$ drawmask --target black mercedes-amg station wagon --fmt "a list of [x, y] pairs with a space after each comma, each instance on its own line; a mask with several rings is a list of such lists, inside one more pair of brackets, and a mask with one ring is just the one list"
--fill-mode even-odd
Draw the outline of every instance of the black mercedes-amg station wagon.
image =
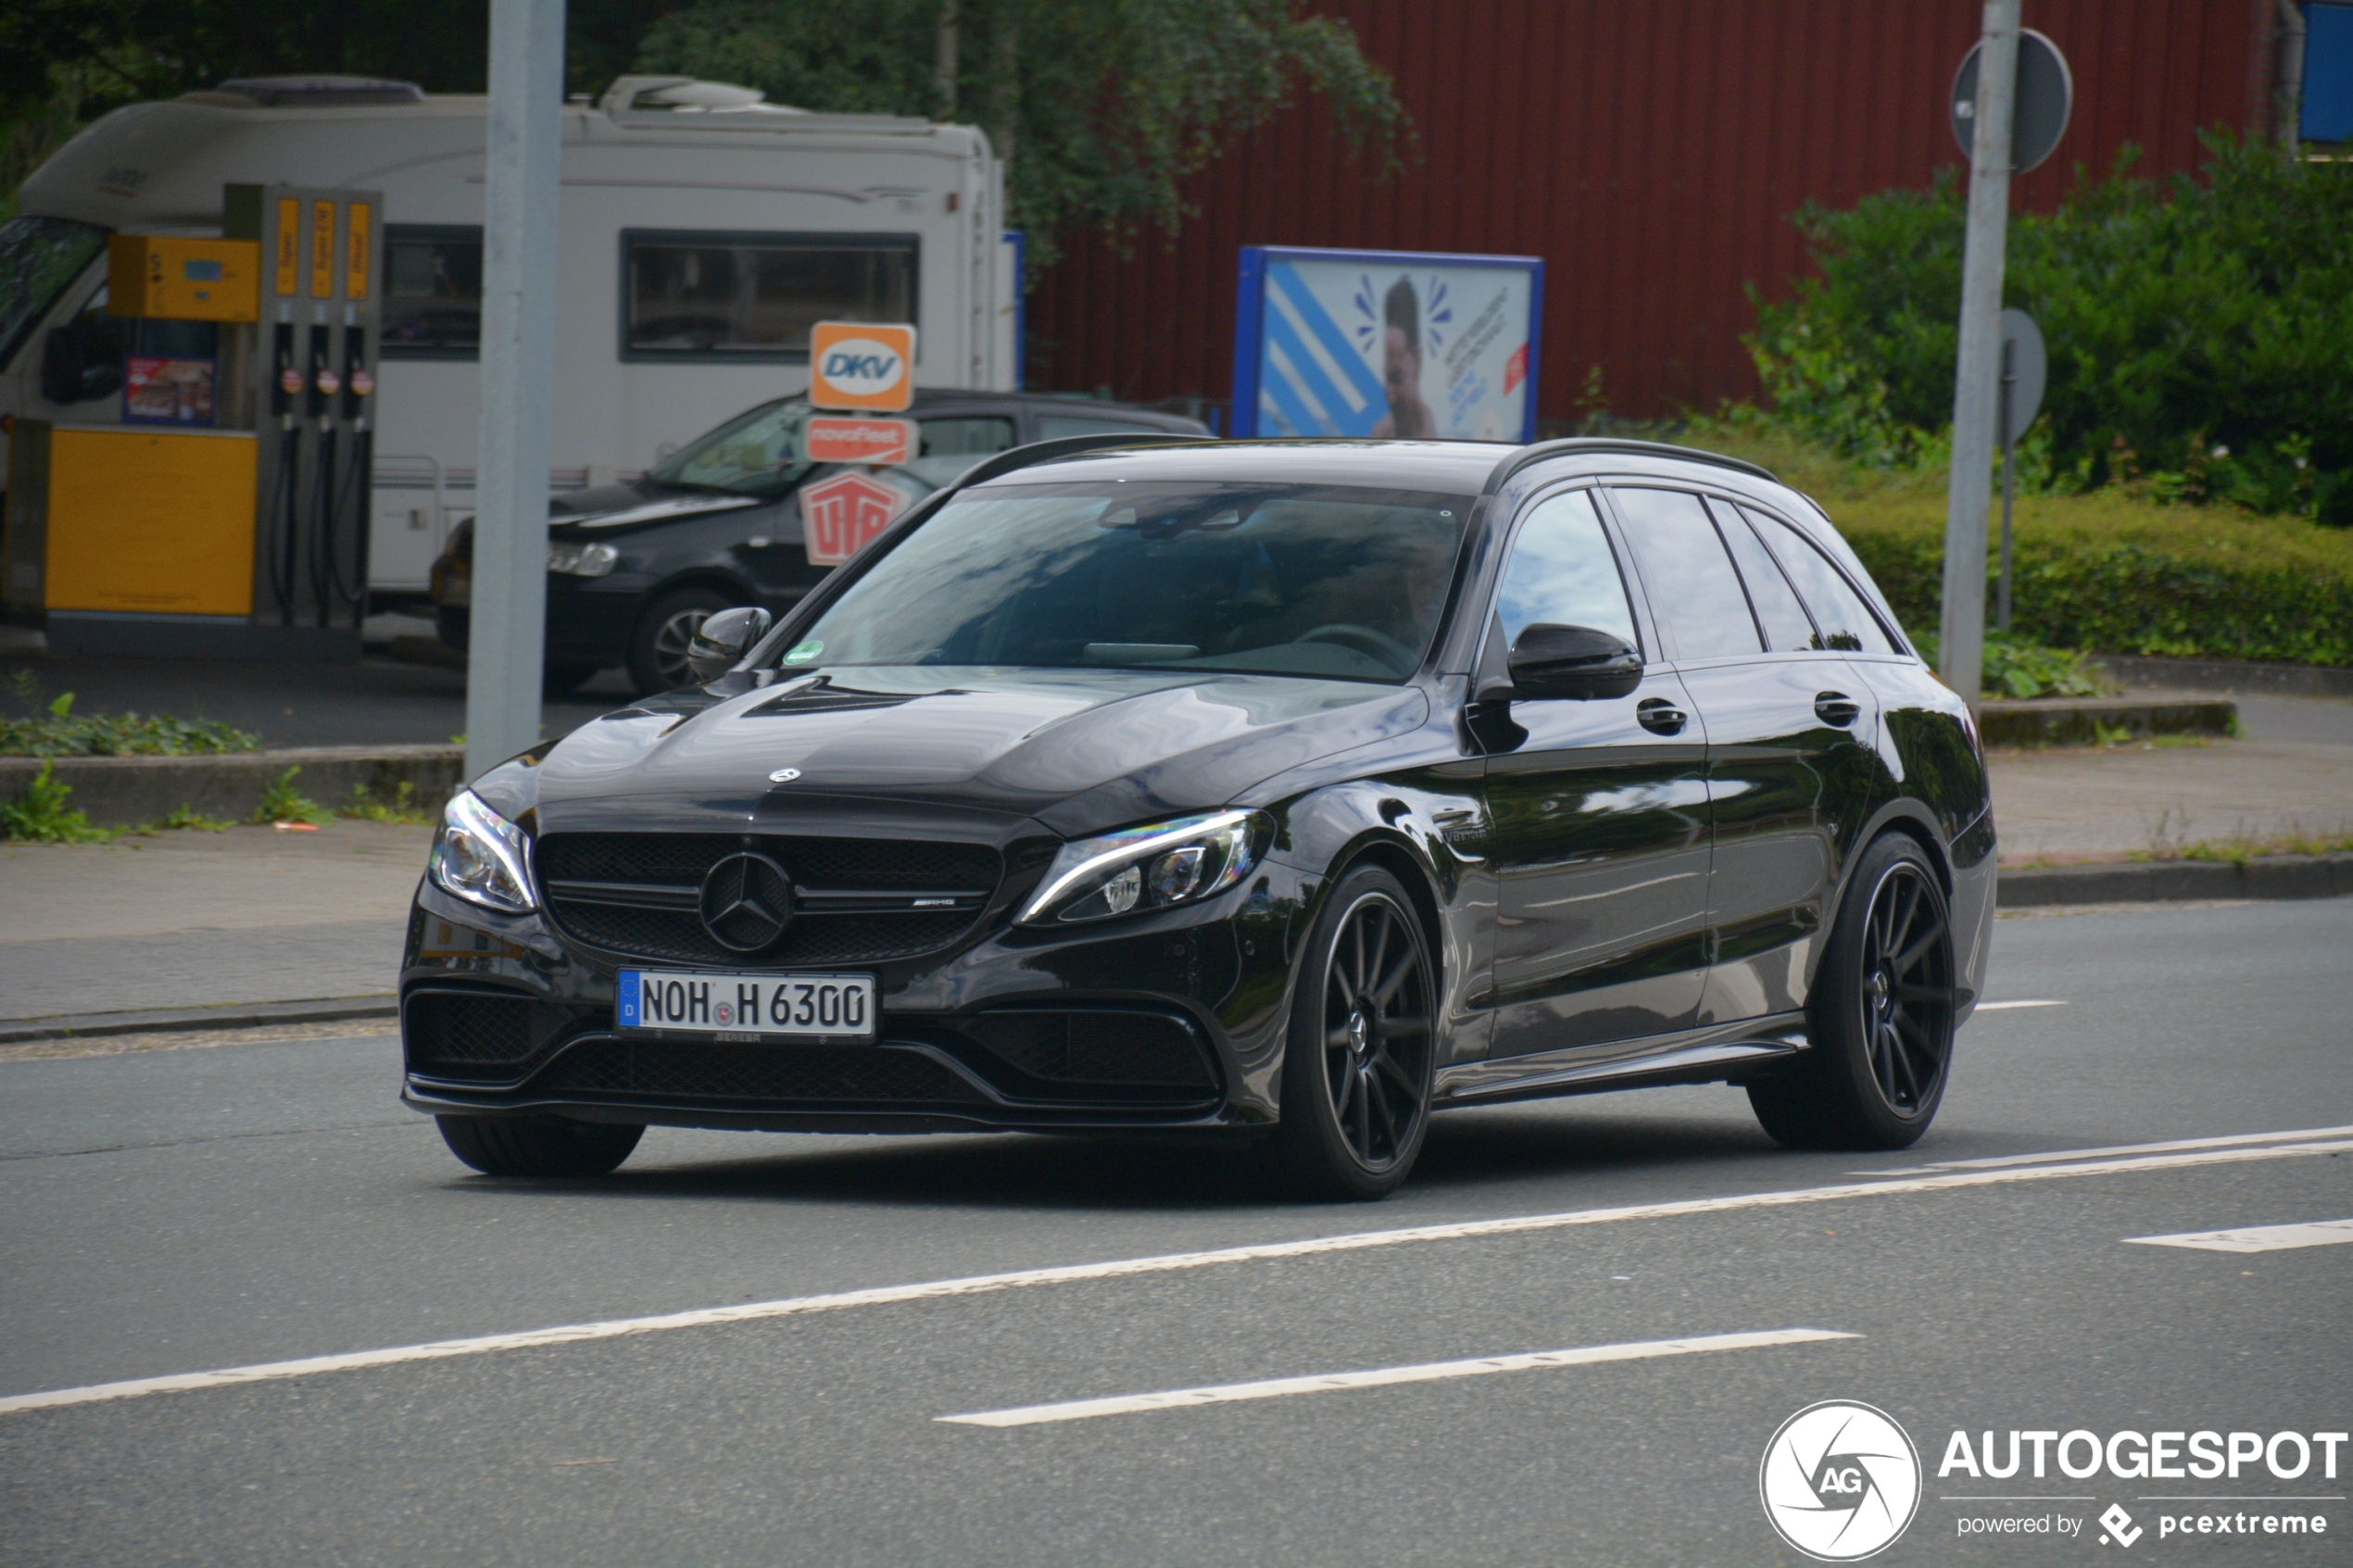
[[1918, 1139], [1934, 1115], [1986, 965], [1996, 870], [1986, 773], [1970, 714], [1906, 646], [1882, 597], [1818, 507], [1750, 464], [1650, 443], [1235, 443], [1087, 435], [998, 454], [916, 508], [774, 624], [755, 607], [712, 616], [697, 641], [695, 685], [621, 709], [487, 772], [450, 803], [417, 897], [400, 979], [406, 1095], [472, 1168], [499, 1174], [598, 1175], [625, 1160], [646, 1125], [813, 1131], [1216, 1129], [1266, 1141], [1295, 1187], [1331, 1198], [1383, 1196], [1412, 1169], [1433, 1111], [1520, 1098], [1717, 1080], [1743, 1085], [1768, 1133], [1789, 1146], [1892, 1149]]

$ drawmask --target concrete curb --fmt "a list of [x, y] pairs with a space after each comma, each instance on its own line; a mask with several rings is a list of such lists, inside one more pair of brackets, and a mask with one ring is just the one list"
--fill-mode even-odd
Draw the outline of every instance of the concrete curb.
[[2353, 698], [2353, 668], [2108, 655], [2094, 657], [2088, 661], [2120, 684], [2234, 694], [2256, 694], [2337, 699]]
[[2100, 864], [2003, 870], [1997, 883], [1997, 907], [2014, 908], [2136, 902], [2222, 899], [2309, 899], [2353, 896], [2353, 853], [2319, 856], [2284, 855], [2251, 859], [2243, 864], [2184, 860]]
[[[293, 787], [330, 809], [349, 804], [361, 785], [376, 802], [391, 803], [404, 782], [410, 786], [413, 809], [436, 813], [463, 781], [463, 749], [451, 745], [299, 747], [253, 753], [200, 756], [65, 757], [55, 758], [53, 777], [71, 789], [67, 809], [83, 811], [94, 826], [123, 827], [156, 822], [184, 805], [206, 816], [243, 821], [252, 814], [266, 786], [293, 768], [300, 768]], [[0, 757], [0, 799], [20, 799], [44, 763], [41, 758]]]
[[2223, 698], [2158, 702], [2120, 698], [2051, 698], [1984, 701], [1979, 710], [1982, 735], [1986, 746], [2017, 747], [2098, 744], [2103, 728], [2111, 735], [2120, 730], [2135, 739], [2155, 735], [2183, 734], [2230, 735], [2236, 728], [2236, 704]]
[[232, 1004], [213, 1008], [123, 1011], [0, 1021], [0, 1046], [51, 1039], [161, 1032], [245, 1028], [268, 1025], [395, 1017], [398, 1009], [395, 998], [386, 996], [250, 1004]]

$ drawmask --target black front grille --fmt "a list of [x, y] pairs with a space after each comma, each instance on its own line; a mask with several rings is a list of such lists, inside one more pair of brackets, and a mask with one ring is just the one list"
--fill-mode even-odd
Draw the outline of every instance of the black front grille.
[[642, 1042], [603, 1037], [582, 1041], [559, 1056], [531, 1085], [536, 1091], [740, 1100], [899, 1104], [987, 1104], [987, 1098], [944, 1064], [920, 1052], [878, 1046], [758, 1045], [691, 1042]]
[[[975, 844], [772, 835], [558, 834], [539, 839], [535, 860], [551, 917], [567, 935], [601, 949], [635, 957], [700, 963], [842, 964], [912, 957], [948, 947], [969, 931], [998, 885], [1002, 863], [994, 847]], [[780, 940], [754, 955], [730, 948], [706, 930], [697, 902], [703, 878], [715, 861], [748, 847], [782, 864], [795, 884], [795, 915]], [[946, 901], [947, 907], [917, 908], [917, 900]]]
[[1144, 1010], [1042, 1010], [988, 1013], [964, 1027], [963, 1031], [1006, 1062], [1035, 1078], [1076, 1084], [1213, 1087], [1215, 1080], [1192, 1031], [1176, 1017]]
[[488, 1082], [511, 1080], [552, 1042], [579, 1026], [610, 1024], [610, 1010], [584, 1010], [490, 992], [423, 992], [409, 997], [403, 1013], [404, 1050], [409, 1071], [430, 1077]]

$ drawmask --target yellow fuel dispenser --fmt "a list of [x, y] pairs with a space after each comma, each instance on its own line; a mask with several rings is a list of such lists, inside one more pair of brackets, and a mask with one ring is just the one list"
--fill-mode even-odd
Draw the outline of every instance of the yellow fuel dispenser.
[[214, 356], [126, 353], [120, 423], [69, 424], [20, 420], [11, 431], [6, 579], [12, 619], [37, 610], [55, 652], [254, 659], [356, 659], [366, 608], [367, 550], [381, 260], [380, 196], [361, 191], [226, 186], [220, 238], [119, 234], [109, 241], [108, 312], [147, 322], [219, 322]]

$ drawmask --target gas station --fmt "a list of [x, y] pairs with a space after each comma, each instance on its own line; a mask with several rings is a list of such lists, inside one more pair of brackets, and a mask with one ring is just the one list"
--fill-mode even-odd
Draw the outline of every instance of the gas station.
[[368, 519], [382, 254], [381, 194], [371, 192], [231, 183], [223, 189], [221, 238], [119, 233], [109, 237], [107, 311], [139, 327], [125, 360], [122, 424], [17, 419], [9, 444], [6, 608], [44, 614], [51, 650], [62, 654], [343, 661], [359, 658], [368, 587]]

